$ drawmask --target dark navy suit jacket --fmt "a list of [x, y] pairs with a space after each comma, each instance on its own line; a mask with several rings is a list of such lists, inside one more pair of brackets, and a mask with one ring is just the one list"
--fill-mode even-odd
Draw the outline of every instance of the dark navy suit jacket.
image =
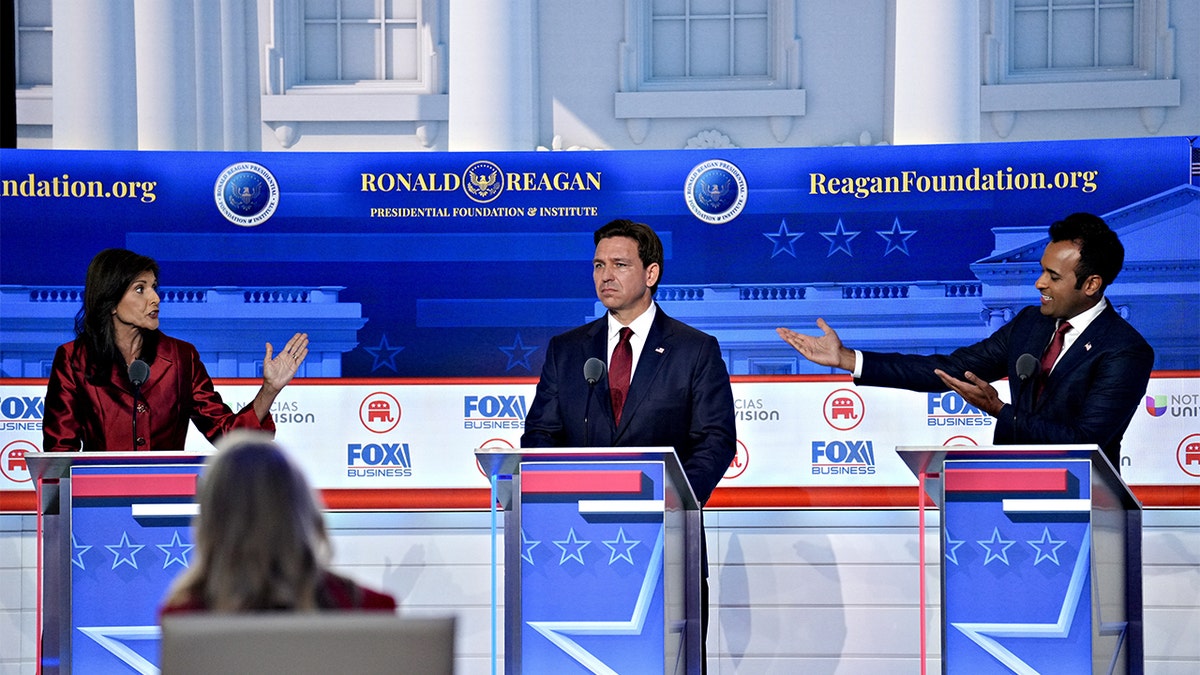
[[584, 378], [584, 363], [593, 357], [607, 363], [607, 316], [552, 338], [521, 440], [521, 447], [674, 447], [699, 503], [705, 503], [734, 458], [736, 451], [735, 411], [729, 376], [716, 339], [667, 316], [659, 306], [633, 374], [620, 426], [615, 426], [607, 376], [592, 386]]
[[1079, 336], [1052, 371], [1039, 398], [1034, 403], [1034, 376], [1022, 383], [1016, 371], [1016, 360], [1023, 354], [1031, 354], [1039, 360], [1056, 327], [1056, 319], [1042, 315], [1038, 307], [1027, 307], [987, 339], [945, 355], [916, 355], [864, 353], [862, 371], [856, 384], [892, 387], [929, 392], [948, 390], [933, 371], [936, 367], [960, 379], [967, 370], [990, 382], [1008, 377], [1012, 404], [1005, 404], [997, 420], [993, 438], [995, 444], [1099, 444], [1114, 467], [1120, 469], [1120, 442], [1146, 389], [1155, 358], [1152, 348], [1134, 328], [1124, 321], [1110, 304]]

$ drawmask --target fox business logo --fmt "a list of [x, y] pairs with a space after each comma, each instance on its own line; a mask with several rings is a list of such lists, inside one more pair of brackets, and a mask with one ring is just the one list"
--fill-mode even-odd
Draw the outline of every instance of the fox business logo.
[[812, 475], [873, 475], [876, 471], [873, 443], [869, 440], [853, 440], [845, 441], [838, 440], [834, 441], [813, 441], [812, 446]]
[[464, 429], [523, 429], [528, 407], [524, 396], [515, 395], [511, 396], [464, 396]]
[[42, 430], [42, 420], [44, 413], [44, 399], [40, 397], [11, 396], [0, 399], [0, 431], [29, 431], [36, 432]]
[[927, 394], [927, 426], [933, 427], [954, 426], [990, 426], [994, 424], [993, 418], [969, 403], [958, 394], [953, 392]]
[[352, 478], [361, 477], [408, 477], [412, 475], [412, 466], [409, 445], [405, 443], [371, 443], [365, 444], [353, 443], [347, 445], [347, 476]]

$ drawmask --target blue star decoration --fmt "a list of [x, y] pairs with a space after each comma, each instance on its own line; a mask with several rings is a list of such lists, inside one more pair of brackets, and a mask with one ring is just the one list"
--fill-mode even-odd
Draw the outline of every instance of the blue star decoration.
[[957, 551], [965, 542], [965, 540], [954, 540], [947, 531], [945, 543], [945, 558], [955, 565], [959, 565], [957, 558]]
[[122, 564], [127, 564], [136, 569], [138, 568], [134, 555], [144, 547], [144, 545], [134, 545], [130, 543], [127, 532], [123, 532], [120, 542], [116, 545], [104, 545], [108, 550], [114, 554], [114, 561], [111, 569], [115, 569]]
[[618, 560], [625, 560], [631, 564], [635, 564], [632, 558], [632, 548], [640, 543], [640, 540], [630, 540], [626, 538], [623, 528], [619, 528], [616, 540], [601, 540], [605, 545], [610, 548], [610, 555], [609, 566]]
[[157, 544], [156, 547], [163, 551], [166, 557], [163, 567], [165, 569], [175, 561], [185, 568], [189, 566], [187, 554], [194, 546], [189, 544], [183, 544], [178, 530], [176, 530], [170, 543], [165, 545]]
[[840, 250], [844, 252], [851, 257], [854, 257], [850, 247], [850, 242], [862, 232], [847, 232], [841, 219], [839, 219], [833, 232], [824, 232], [818, 233], [831, 243], [827, 257], [831, 257], [836, 252]]
[[894, 251], [900, 251], [906, 255], [910, 255], [907, 246], [907, 240], [917, 232], [902, 230], [898, 218], [896, 218], [890, 231], [876, 231], [887, 243], [884, 257]]
[[987, 552], [984, 565], [988, 564], [993, 560], [1000, 560], [1003, 564], [1008, 565], [1007, 551], [1015, 542], [1015, 540], [1003, 540], [999, 534], [998, 528], [994, 528], [994, 531], [991, 540], [978, 540], [977, 543], [983, 547]]
[[650, 557], [637, 599], [627, 620], [528, 621], [527, 625], [541, 634], [592, 673], [614, 673], [615, 671], [595, 655], [568, 636], [573, 635], [598, 636], [640, 635], [643, 631], [650, 606], [661, 577], [664, 529], [660, 528], [658, 536]]
[[[565, 564], [568, 560], [575, 559], [581, 564], [585, 564], [582, 555], [582, 549], [591, 543], [590, 541], [577, 539], [572, 527], [566, 539], [561, 541], [557, 540], [553, 542], [563, 551], [560, 560], [560, 565]], [[568, 548], [573, 549], [568, 553]]]
[[399, 373], [395, 361], [396, 355], [405, 348], [402, 346], [392, 347], [389, 343], [386, 334], [382, 334], [379, 345], [375, 347], [363, 347], [363, 350], [370, 354], [374, 360], [372, 365], [371, 372], [378, 370], [382, 367], [386, 367], [394, 372]]
[[529, 361], [529, 356], [539, 348], [538, 346], [524, 346], [520, 333], [517, 333], [512, 345], [508, 347], [502, 346], [497, 348], [508, 356], [508, 362], [505, 370], [506, 372], [519, 365], [527, 370], [532, 371]]
[[1057, 553], [1059, 548], [1065, 544], [1065, 540], [1054, 540], [1052, 539], [1047, 526], [1044, 530], [1041, 540], [1027, 540], [1027, 543], [1035, 549], [1036, 553], [1036, 557], [1034, 563], [1036, 565], [1044, 560], [1050, 560], [1055, 565], [1060, 565]]
[[532, 553], [533, 548], [540, 544], [541, 540], [532, 540], [528, 539], [523, 527], [521, 531], [522, 547], [523, 551], [521, 557], [530, 564], [534, 564]]
[[81, 569], [86, 569], [81, 556], [93, 547], [90, 545], [82, 545], [78, 544], [74, 534], [71, 534], [73, 553], [71, 560], [72, 564], [76, 565]]
[[793, 233], [789, 231], [785, 220], [782, 220], [777, 233], [764, 232], [762, 235], [773, 243], [773, 250], [771, 256], [772, 259], [781, 253], [786, 253], [795, 258], [794, 245], [795, 241], [802, 237], [804, 233]]
[[[1090, 530], [1085, 530], [1068, 585], [1057, 616], [1050, 621], [1036, 622], [983, 623], [955, 622], [949, 624], [978, 645], [1014, 673], [1055, 672], [1044, 668], [1035, 668], [1002, 644], [997, 638], [1045, 638], [1065, 640], [1069, 638], [1081, 597], [1088, 589], [1087, 581], [1089, 568], [1090, 546]], [[1128, 626], [1127, 622], [1104, 623], [1103, 616], [1098, 616], [1102, 631], [1119, 637], [1114, 642], [1114, 653], [1110, 662], [1115, 663], [1116, 655], [1124, 641]], [[998, 533], [993, 535], [993, 539], [998, 538]]]

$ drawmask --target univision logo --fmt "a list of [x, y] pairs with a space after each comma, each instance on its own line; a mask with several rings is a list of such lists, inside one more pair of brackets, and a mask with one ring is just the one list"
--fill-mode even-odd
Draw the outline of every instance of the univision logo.
[[1193, 418], [1200, 417], [1200, 394], [1149, 395], [1145, 396], [1145, 407], [1148, 413], [1154, 417], [1167, 416], [1173, 418]]
[[1145, 397], [1145, 407], [1148, 413], [1154, 417], [1160, 417], [1164, 415], [1167, 409], [1168, 401], [1168, 396], [1151, 396], [1149, 395]]

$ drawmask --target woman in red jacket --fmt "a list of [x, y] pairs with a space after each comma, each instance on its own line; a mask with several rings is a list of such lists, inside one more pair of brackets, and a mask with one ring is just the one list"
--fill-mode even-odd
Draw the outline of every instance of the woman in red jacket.
[[249, 612], [253, 611], [350, 609], [396, 611], [394, 597], [364, 587], [329, 570], [330, 547], [320, 507], [302, 472], [270, 437], [262, 433], [235, 431], [219, 443], [220, 448], [200, 476], [197, 495], [200, 511], [193, 524], [195, 554], [188, 569], [175, 580], [165, 599], [161, 614], [192, 611]]
[[[182, 450], [190, 420], [211, 442], [235, 427], [275, 432], [270, 410], [277, 395], [291, 380], [309, 350], [307, 334], [296, 333], [276, 358], [268, 342], [263, 367], [263, 384], [252, 402], [235, 414], [216, 391], [193, 345], [164, 335], [159, 329], [158, 267], [153, 259], [122, 249], [107, 249], [94, 256], [87, 271], [83, 305], [75, 320], [76, 339], [57, 348], [48, 384], [43, 423], [43, 451]], [[144, 380], [136, 387], [134, 379]]]

